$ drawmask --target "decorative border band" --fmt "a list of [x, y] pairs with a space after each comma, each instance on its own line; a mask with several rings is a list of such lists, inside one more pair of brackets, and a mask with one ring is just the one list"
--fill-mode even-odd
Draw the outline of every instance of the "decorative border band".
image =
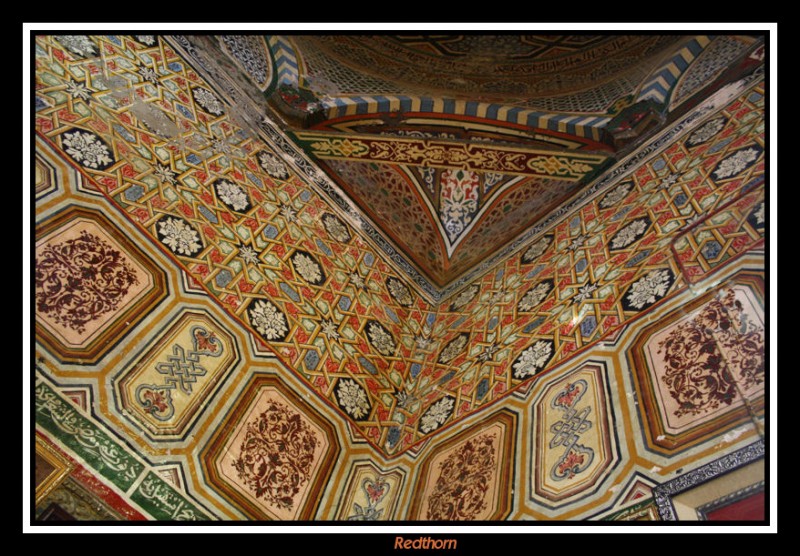
[[667, 521], [678, 521], [672, 500], [674, 496], [738, 468], [763, 458], [765, 454], [765, 443], [763, 439], [720, 458], [681, 476], [657, 486], [653, 490], [654, 499], [661, 519]]

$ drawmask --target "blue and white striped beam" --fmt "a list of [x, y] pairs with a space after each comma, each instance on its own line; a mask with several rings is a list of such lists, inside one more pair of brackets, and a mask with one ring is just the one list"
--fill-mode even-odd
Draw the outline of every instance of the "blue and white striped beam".
[[277, 80], [278, 84], [289, 84], [297, 87], [299, 84], [299, 69], [296, 55], [292, 46], [283, 37], [271, 35], [267, 41], [276, 66]]
[[699, 35], [687, 40], [672, 57], [652, 72], [640, 90], [635, 102], [646, 100], [652, 100], [662, 104], [666, 102], [671, 90], [676, 84], [683, 73], [697, 57], [713, 40], [714, 36]]

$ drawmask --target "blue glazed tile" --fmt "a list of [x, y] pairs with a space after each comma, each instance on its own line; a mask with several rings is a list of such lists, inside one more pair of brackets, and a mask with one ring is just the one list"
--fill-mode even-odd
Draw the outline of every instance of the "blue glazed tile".
[[393, 310], [388, 307], [389, 306], [384, 306], [384, 309], [390, 319], [396, 323], [400, 324], [400, 321], [398, 317]]
[[387, 441], [390, 446], [394, 446], [400, 439], [401, 433], [401, 429], [398, 427], [391, 427], [387, 435]]
[[276, 238], [278, 234], [278, 230], [275, 226], [270, 224], [265, 227], [263, 233], [264, 237], [268, 239], [274, 239]]
[[539, 317], [525, 327], [524, 330], [525, 333], [530, 333], [540, 326], [545, 320], [545, 317]]
[[143, 187], [137, 184], [135, 184], [127, 189], [124, 194], [125, 199], [131, 202], [136, 202], [146, 193]]
[[538, 265], [532, 269], [527, 275], [526, 273], [526, 278], [531, 279], [533, 278], [543, 270], [547, 267], [544, 265]]
[[652, 251], [650, 248], [645, 250], [637, 253], [627, 262], [625, 266], [629, 268], [636, 265], [650, 255]]
[[307, 369], [311, 370], [315, 370], [318, 364], [319, 364], [320, 358], [316, 351], [312, 350], [305, 355], [304, 359], [304, 363]]
[[489, 387], [489, 382], [487, 378], [483, 378], [479, 383], [476, 389], [476, 396], [478, 400], [482, 399], [488, 391]]
[[378, 372], [376, 367], [367, 359], [362, 356], [358, 356], [358, 360], [362, 367], [368, 372], [373, 375], [376, 375]]
[[316, 239], [316, 243], [320, 250], [324, 252], [327, 256], [332, 257], [333, 253], [323, 241], [319, 239]]
[[298, 293], [287, 284], [281, 281], [280, 287], [294, 302], [299, 303], [301, 299]]
[[232, 274], [228, 270], [224, 269], [217, 274], [215, 278], [215, 282], [218, 287], [223, 288], [231, 282], [233, 278]]
[[198, 206], [198, 211], [210, 222], [214, 224], [218, 224], [218, 220], [214, 213], [206, 207], [202, 205]]
[[705, 258], [709, 260], [712, 260], [718, 256], [722, 249], [721, 245], [716, 241], [710, 241], [702, 248], [702, 252]]
[[184, 106], [179, 103], [175, 103], [176, 109], [186, 118], [192, 121], [195, 119], [193, 114], [190, 109]]
[[250, 173], [252, 172], [247, 172], [246, 174], [249, 180], [257, 186], [263, 189], [264, 185], [260, 178], [254, 174]]
[[588, 315], [581, 323], [580, 326], [581, 334], [585, 337], [589, 337], [596, 328], [597, 324], [596, 318], [592, 315]]

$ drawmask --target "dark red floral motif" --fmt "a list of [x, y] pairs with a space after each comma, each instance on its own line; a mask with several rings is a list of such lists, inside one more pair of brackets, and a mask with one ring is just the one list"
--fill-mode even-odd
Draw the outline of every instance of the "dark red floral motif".
[[585, 456], [574, 451], [570, 450], [557, 466], [557, 476], [572, 479], [576, 474], [582, 470], [581, 467], [585, 460]]
[[218, 341], [214, 332], [209, 333], [201, 328], [196, 328], [193, 332], [195, 343], [195, 349], [198, 351], [207, 351], [215, 354], [219, 348], [217, 341]]
[[486, 497], [491, 485], [495, 462], [495, 434], [478, 437], [470, 440], [449, 456], [439, 466], [440, 474], [428, 501], [427, 520], [475, 520], [486, 507]]
[[166, 411], [169, 408], [165, 397], [162, 393], [152, 390], [148, 390], [143, 393], [142, 398], [147, 402], [146, 409], [149, 413], [153, 413], [157, 411], [162, 412]]
[[256, 498], [263, 497], [266, 501], [283, 509], [291, 509], [295, 503], [294, 499], [300, 489], [309, 479], [318, 440], [316, 434], [302, 418], [300, 414], [281, 402], [270, 401], [265, 411], [247, 425], [247, 432], [241, 446], [241, 455], [232, 463], [239, 476], [255, 494]]
[[37, 312], [64, 326], [83, 334], [86, 324], [116, 309], [131, 287], [139, 283], [135, 270], [124, 255], [102, 239], [84, 230], [78, 238], [45, 246], [36, 256], [35, 267], [35, 285]]
[[374, 483], [370, 481], [365, 481], [364, 485], [368, 496], [369, 502], [373, 504], [377, 503], [383, 497], [386, 492], [388, 484], [384, 481], [382, 477], [379, 477]]
[[554, 406], [560, 406], [566, 408], [570, 408], [575, 403], [576, 399], [580, 397], [579, 394], [581, 394], [583, 389], [581, 385], [576, 383], [571, 383], [566, 385], [563, 391], [560, 392], [553, 403]]
[[737, 397], [736, 380], [740, 387], [746, 389], [764, 382], [765, 366], [764, 355], [765, 349], [764, 328], [748, 319], [739, 300], [735, 296], [734, 290], [726, 289], [716, 298], [705, 305], [699, 314], [689, 321], [681, 324], [671, 331], [666, 339], [659, 343], [659, 354], [663, 353], [663, 360], [668, 369], [662, 379], [667, 386], [673, 398], [679, 402], [679, 407], [674, 413], [677, 417], [706, 413], [723, 405], [730, 405]]

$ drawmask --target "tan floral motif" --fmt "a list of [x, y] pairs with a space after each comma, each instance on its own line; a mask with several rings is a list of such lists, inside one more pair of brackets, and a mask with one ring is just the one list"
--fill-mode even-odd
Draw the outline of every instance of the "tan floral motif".
[[665, 269], [657, 269], [651, 271], [633, 284], [626, 298], [627, 304], [634, 309], [641, 309], [653, 304], [664, 297], [672, 284], [672, 280], [670, 272]]
[[365, 417], [369, 414], [370, 408], [369, 402], [366, 393], [362, 387], [352, 379], [343, 379], [339, 381], [336, 392], [339, 405], [350, 415], [357, 420]]
[[439, 362], [445, 364], [450, 362], [462, 352], [468, 343], [469, 335], [463, 333], [448, 343], [439, 355]]
[[268, 340], [283, 340], [288, 332], [288, 326], [285, 317], [275, 305], [267, 300], [256, 300], [249, 310], [250, 322], [263, 337]]
[[518, 305], [518, 310], [520, 311], [529, 312], [543, 302], [552, 289], [552, 281], [543, 281], [524, 294]]
[[324, 280], [324, 275], [322, 269], [313, 257], [306, 253], [297, 251], [293, 256], [291, 260], [298, 274], [306, 281], [312, 284], [317, 285], [321, 284]]
[[478, 293], [480, 289], [477, 285], [473, 285], [468, 288], [464, 290], [460, 293], [454, 298], [451, 306], [451, 310], [458, 310], [466, 306], [469, 302], [473, 300]]
[[220, 115], [224, 112], [222, 104], [212, 92], [202, 87], [196, 87], [191, 90], [197, 104], [209, 113], [215, 115]]
[[180, 218], [166, 217], [159, 222], [157, 233], [161, 241], [171, 249], [174, 253], [182, 255], [191, 256], [197, 254], [202, 248], [202, 244], [196, 231], [188, 224]]
[[393, 339], [390, 333], [381, 325], [375, 321], [371, 321], [367, 328], [367, 332], [370, 342], [378, 352], [385, 356], [391, 356], [394, 352], [396, 347]]
[[419, 429], [424, 433], [428, 433], [438, 428], [444, 424], [453, 412], [454, 408], [455, 399], [449, 396], [445, 396], [429, 407], [420, 419], [420, 424]]
[[72, 133], [64, 133], [62, 142], [68, 155], [85, 167], [93, 169], [104, 169], [115, 162], [109, 151], [108, 147], [95, 135], [91, 133], [76, 130]]
[[331, 214], [325, 214], [322, 218], [322, 222], [328, 234], [336, 240], [342, 243], [346, 243], [350, 241], [351, 237], [346, 225], [338, 218]]
[[545, 252], [552, 242], [553, 236], [549, 235], [539, 239], [539, 240], [529, 247], [523, 255], [523, 262], [530, 263], [540, 256]]
[[400, 281], [391, 277], [387, 281], [387, 287], [390, 293], [397, 303], [403, 306], [410, 306], [413, 302], [413, 297], [409, 289]]
[[539, 340], [534, 344], [526, 349], [522, 353], [512, 365], [514, 370], [513, 374], [516, 379], [522, 379], [532, 376], [543, 369], [552, 356], [553, 352], [553, 345], [552, 341]]
[[258, 154], [258, 159], [261, 166], [271, 177], [278, 179], [285, 179], [289, 176], [288, 171], [285, 165], [278, 157], [271, 153], [263, 152]]
[[643, 218], [631, 222], [617, 233], [611, 241], [610, 249], [619, 249], [627, 247], [636, 241], [641, 238], [641, 237], [649, 226], [649, 219]]

